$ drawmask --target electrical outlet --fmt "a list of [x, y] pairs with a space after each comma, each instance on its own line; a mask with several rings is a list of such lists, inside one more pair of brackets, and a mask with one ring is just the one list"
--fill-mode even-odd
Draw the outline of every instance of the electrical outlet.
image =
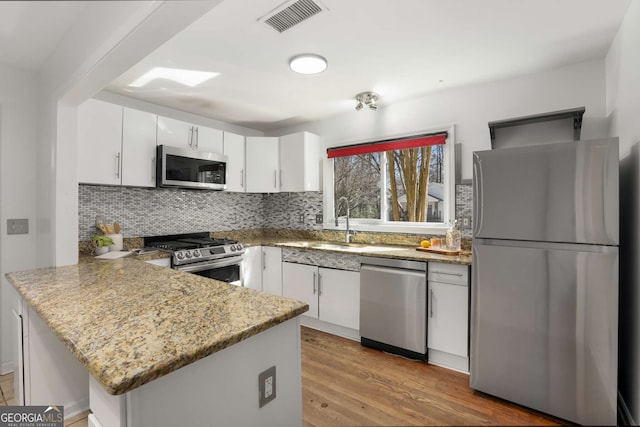
[[265, 398], [268, 399], [273, 393], [273, 378], [274, 377], [270, 376], [265, 380]]
[[316, 214], [315, 218], [316, 220], [316, 224], [322, 224], [323, 222], [323, 215], [321, 214]]
[[18, 234], [28, 234], [29, 230], [28, 223], [28, 219], [7, 219], [7, 235]]
[[304, 213], [300, 213], [302, 214], [299, 214], [299, 221], [300, 223], [304, 223], [305, 219], [305, 217]]
[[259, 407], [261, 408], [271, 401], [276, 398], [276, 368], [277, 367], [273, 366], [259, 374]]

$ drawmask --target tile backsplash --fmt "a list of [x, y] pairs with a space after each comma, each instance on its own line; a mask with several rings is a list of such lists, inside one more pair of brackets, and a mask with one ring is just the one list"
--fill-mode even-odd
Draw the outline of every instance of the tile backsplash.
[[[455, 216], [462, 232], [462, 237], [472, 237], [472, 221], [471, 223], [472, 215], [472, 186], [468, 184], [459, 184], [455, 186], [456, 201], [455, 210]], [[468, 218], [468, 225], [464, 226], [463, 220]]]
[[[95, 223], [96, 216], [103, 216], [107, 223], [117, 222], [121, 224], [123, 236], [127, 238], [193, 232], [261, 229], [322, 230], [321, 224], [316, 224], [316, 214], [322, 214], [322, 193], [315, 192], [262, 194], [253, 194], [158, 188], [144, 188], [86, 185], [79, 185], [79, 241], [87, 241], [96, 232]], [[471, 185], [456, 185], [456, 218], [471, 217]], [[471, 227], [462, 229], [464, 237], [471, 237]]]
[[238, 193], [156, 188], [144, 188], [79, 185], [79, 241], [89, 240], [96, 231], [95, 220], [97, 215], [104, 217], [107, 223], [120, 222], [123, 236], [127, 238], [136, 237], [206, 231], [217, 231], [264, 228], [264, 198], [262, 194], [248, 194]]

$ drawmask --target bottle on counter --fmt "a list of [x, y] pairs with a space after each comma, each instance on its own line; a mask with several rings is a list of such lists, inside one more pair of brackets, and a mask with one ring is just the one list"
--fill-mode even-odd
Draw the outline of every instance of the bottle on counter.
[[461, 232], [457, 226], [457, 220], [454, 220], [450, 225], [449, 229], [447, 230], [445, 239], [446, 243], [446, 248], [449, 250], [460, 250], [461, 246]]

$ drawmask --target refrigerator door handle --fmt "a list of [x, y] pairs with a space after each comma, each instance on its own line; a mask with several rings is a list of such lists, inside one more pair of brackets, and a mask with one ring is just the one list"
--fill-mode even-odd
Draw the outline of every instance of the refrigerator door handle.
[[473, 231], [472, 230], [473, 236], [476, 236], [481, 228], [482, 220], [482, 207], [483, 195], [482, 186], [483, 182], [482, 177], [482, 160], [474, 153], [475, 160], [473, 163], [473, 198], [474, 202], [473, 207], [473, 217], [472, 221]]

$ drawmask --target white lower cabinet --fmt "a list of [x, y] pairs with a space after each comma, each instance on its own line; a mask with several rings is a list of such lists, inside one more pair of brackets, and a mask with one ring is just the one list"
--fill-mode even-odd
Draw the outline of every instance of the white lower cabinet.
[[245, 251], [242, 270], [242, 278], [243, 286], [256, 290], [260, 290], [277, 295], [282, 295], [282, 248], [272, 247], [255, 246], [246, 248]]
[[285, 262], [282, 265], [282, 276], [283, 296], [303, 301], [309, 304], [309, 310], [304, 316], [359, 331], [359, 273], [355, 272], [293, 263]]
[[319, 291], [320, 311], [319, 316], [321, 320], [353, 329], [359, 330], [360, 294], [359, 272], [348, 271], [319, 267]]
[[262, 246], [246, 247], [242, 267], [242, 282], [243, 286], [249, 288], [261, 291], [262, 289]]
[[18, 302], [13, 311], [16, 322], [17, 341], [16, 364], [14, 374], [14, 388], [16, 403], [20, 405], [49, 405], [53, 402], [63, 405], [66, 414], [76, 414], [89, 409], [89, 395], [88, 372], [33, 309], [20, 296]]
[[469, 330], [469, 266], [440, 263], [428, 263], [428, 332], [427, 336], [428, 358], [429, 362], [465, 372], [469, 372], [469, 348], [468, 344]]

